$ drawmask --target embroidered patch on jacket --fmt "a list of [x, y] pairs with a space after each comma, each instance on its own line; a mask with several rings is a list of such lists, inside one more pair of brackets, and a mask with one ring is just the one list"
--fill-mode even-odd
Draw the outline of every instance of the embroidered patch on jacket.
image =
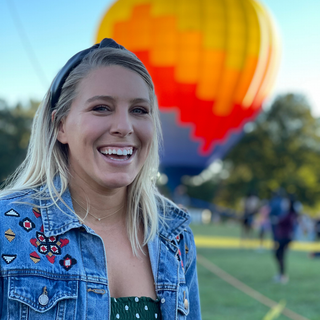
[[182, 261], [181, 253], [180, 249], [178, 249], [178, 254], [176, 255], [177, 259], [177, 260], [181, 262], [182, 269], [184, 270], [183, 259]]
[[2, 257], [4, 261], [8, 264], [12, 263], [15, 259], [16, 259], [17, 255], [6, 254], [2, 254]]
[[13, 209], [10, 210], [6, 212], [5, 211], [5, 216], [20, 217], [20, 214]]
[[34, 207], [33, 206], [32, 210], [36, 218], [39, 218], [41, 215], [40, 210], [38, 208]]
[[61, 248], [65, 246], [69, 243], [69, 239], [58, 239], [58, 237], [54, 236], [47, 237], [41, 232], [36, 232], [36, 238], [30, 239], [30, 243], [38, 249], [38, 252], [46, 256], [49, 262], [53, 264], [55, 260], [55, 256], [61, 254]]
[[176, 236], [177, 243], [179, 244], [182, 239], [183, 239], [183, 235], [181, 234], [180, 234]]
[[35, 250], [34, 253], [33, 251], [30, 255], [30, 259], [35, 263], [38, 263], [40, 261], [40, 257]]
[[7, 229], [9, 230], [5, 231], [5, 236], [10, 243], [15, 237], [15, 234], [11, 229]]
[[47, 256], [46, 254], [46, 257], [50, 263], [54, 264], [55, 260], [55, 256], [51, 254], [53, 253], [49, 252]]
[[69, 271], [76, 263], [77, 265], [77, 260], [73, 258], [68, 254], [63, 258], [63, 259], [59, 261], [59, 264], [67, 271]]
[[28, 232], [35, 228], [35, 224], [28, 218], [27, 218], [23, 219], [23, 220], [19, 222], [19, 225], [24, 228], [24, 230]]

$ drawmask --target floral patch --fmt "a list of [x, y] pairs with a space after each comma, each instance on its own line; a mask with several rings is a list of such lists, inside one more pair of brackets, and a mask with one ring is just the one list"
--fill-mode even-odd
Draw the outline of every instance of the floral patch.
[[49, 262], [53, 264], [55, 260], [55, 256], [60, 255], [61, 253], [61, 248], [65, 246], [69, 243], [69, 239], [60, 239], [56, 236], [53, 236], [47, 237], [41, 232], [36, 232], [36, 238], [32, 238], [30, 241], [31, 244], [37, 248], [39, 253], [45, 255], [46, 255], [47, 258]]

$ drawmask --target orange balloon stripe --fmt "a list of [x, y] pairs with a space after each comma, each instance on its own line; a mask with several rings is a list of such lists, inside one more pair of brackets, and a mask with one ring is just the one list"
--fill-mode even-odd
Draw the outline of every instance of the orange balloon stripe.
[[152, 24], [151, 29], [143, 32], [147, 32], [149, 31], [152, 36], [152, 42], [149, 48], [151, 54], [150, 58], [153, 65], [166, 67], [175, 65], [177, 61], [177, 44], [178, 36], [176, 32], [173, 31], [177, 29], [176, 22], [176, 17], [170, 16], [164, 16], [162, 17], [158, 17], [152, 18]]
[[[237, 104], [242, 104], [245, 96], [247, 92], [253, 77], [258, 61], [257, 57], [249, 56], [248, 56], [246, 60], [245, 65], [238, 82], [237, 89], [234, 96], [234, 102]], [[245, 108], [250, 107], [243, 104], [243, 108]]]
[[151, 40], [151, 34], [148, 32], [140, 32], [143, 30], [150, 30], [152, 21], [149, 14], [150, 9], [150, 5], [142, 5], [137, 7], [133, 7], [131, 19], [126, 21], [122, 21], [115, 23], [113, 31], [113, 37], [119, 41], [119, 43], [125, 43], [128, 48], [132, 48], [129, 50], [146, 50], [150, 48]]
[[200, 65], [199, 70], [200, 75], [196, 92], [196, 96], [200, 98], [198, 99], [213, 101], [217, 99], [219, 88], [219, 84], [221, 77], [223, 73], [226, 54], [223, 50], [202, 50], [202, 61], [200, 61]]
[[199, 66], [201, 59], [201, 51], [198, 49], [201, 48], [202, 39], [202, 35], [198, 32], [184, 32], [179, 34], [177, 41], [177, 58], [175, 78], [177, 82], [186, 83], [196, 84], [198, 82], [200, 73]]
[[219, 89], [219, 94], [216, 103], [213, 107], [213, 113], [218, 116], [229, 116], [232, 110], [233, 104], [232, 105], [233, 97], [233, 93], [237, 85], [240, 75], [240, 70], [225, 69], [222, 75], [222, 77]]

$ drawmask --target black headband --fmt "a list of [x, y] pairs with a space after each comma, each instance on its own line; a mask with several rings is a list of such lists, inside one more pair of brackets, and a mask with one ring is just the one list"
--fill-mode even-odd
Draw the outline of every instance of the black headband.
[[61, 92], [64, 83], [67, 78], [73, 69], [79, 65], [85, 56], [95, 49], [102, 48], [114, 48], [123, 50], [127, 50], [124, 47], [116, 43], [113, 39], [105, 38], [100, 43], [93, 46], [89, 48], [79, 52], [69, 59], [63, 67], [58, 73], [53, 82], [50, 88], [50, 99], [51, 109], [54, 109], [57, 102], [58, 102]]

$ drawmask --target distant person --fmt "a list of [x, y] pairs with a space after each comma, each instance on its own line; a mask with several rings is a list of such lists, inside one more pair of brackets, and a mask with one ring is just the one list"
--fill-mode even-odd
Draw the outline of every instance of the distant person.
[[242, 238], [247, 238], [251, 236], [254, 217], [254, 215], [258, 212], [259, 208], [260, 202], [259, 198], [254, 194], [253, 193], [249, 193], [244, 201], [244, 210], [242, 218]]
[[259, 234], [260, 247], [257, 249], [260, 251], [262, 251], [264, 246], [263, 245], [264, 240], [266, 235], [266, 233], [270, 231], [270, 223], [269, 218], [270, 208], [268, 204], [266, 203], [260, 208], [259, 213], [259, 218], [258, 222]]
[[281, 216], [287, 213], [289, 209], [289, 199], [287, 198], [285, 193], [283, 189], [278, 189], [273, 195], [271, 199], [270, 198], [269, 206], [270, 210], [269, 212], [269, 216], [273, 237], [274, 239], [275, 234], [275, 230]]
[[[295, 203], [294, 199], [286, 200], [288, 199], [282, 199], [287, 201], [278, 203], [282, 208], [283, 212], [277, 216], [277, 222], [273, 226], [274, 248], [274, 253], [278, 270], [278, 274], [274, 278], [275, 281], [284, 284], [288, 282], [289, 278], [286, 273], [286, 267], [285, 258], [290, 242], [293, 240], [295, 227], [297, 220], [297, 211], [295, 207]], [[284, 203], [289, 202], [289, 206], [287, 210], [284, 207]]]

